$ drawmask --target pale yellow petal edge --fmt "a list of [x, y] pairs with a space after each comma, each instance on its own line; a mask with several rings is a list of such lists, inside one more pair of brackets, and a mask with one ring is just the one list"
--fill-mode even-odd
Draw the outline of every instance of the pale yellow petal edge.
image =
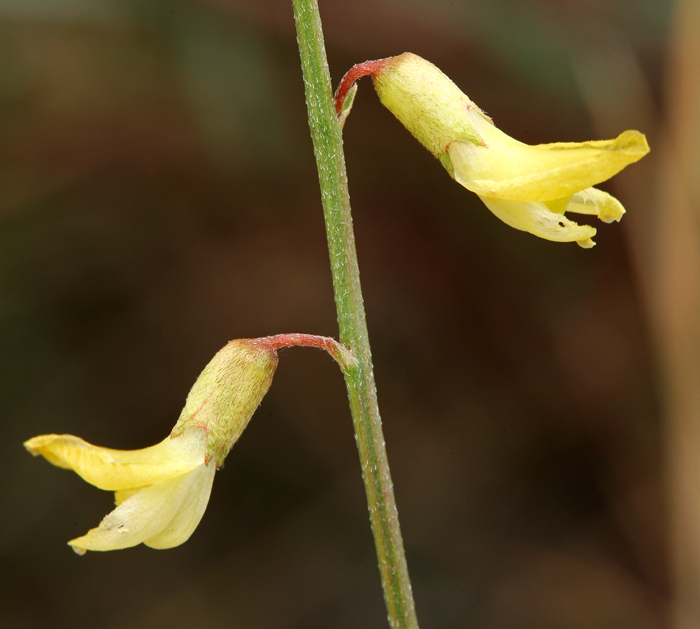
[[73, 470], [85, 480], [101, 489], [114, 491], [130, 489], [144, 486], [186, 473], [204, 462], [206, 445], [206, 435], [203, 430], [194, 428], [175, 438], [168, 437], [155, 446], [133, 451], [109, 449], [93, 445], [74, 435], [42, 435], [28, 440], [24, 445], [30, 453], [36, 456], [41, 455], [54, 465]]
[[128, 548], [143, 543], [159, 548], [170, 548], [185, 542], [192, 534], [202, 517], [207, 505], [216, 468], [214, 464], [207, 465], [203, 463], [189, 472], [134, 491], [100, 522], [99, 526], [90, 530], [86, 535], [68, 542], [79, 555], [88, 551], [107, 551]]
[[607, 180], [629, 165], [644, 157], [650, 151], [645, 136], [637, 131], [626, 131], [615, 139], [580, 143], [561, 143], [530, 146], [518, 142], [499, 132], [503, 146], [480, 147], [466, 142], [454, 142], [447, 149], [457, 182], [478, 195], [510, 200], [547, 201], [563, 198]]

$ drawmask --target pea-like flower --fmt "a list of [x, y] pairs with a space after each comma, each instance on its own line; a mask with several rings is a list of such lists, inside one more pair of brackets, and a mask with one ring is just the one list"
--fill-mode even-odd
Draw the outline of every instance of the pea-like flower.
[[342, 122], [348, 114], [356, 79], [370, 74], [380, 100], [419, 141], [438, 159], [457, 182], [477, 194], [491, 211], [508, 225], [552, 241], [575, 242], [586, 248], [593, 246], [594, 227], [577, 224], [564, 216], [565, 212], [595, 215], [605, 222], [619, 221], [625, 210], [618, 200], [593, 186], [606, 180], [648, 153], [649, 148], [644, 135], [636, 131], [626, 131], [613, 140], [546, 144], [531, 146], [515, 140], [495, 127], [491, 119], [433, 64], [411, 53], [405, 53], [396, 57], [362, 63], [352, 68], [343, 79], [336, 94], [336, 107]]
[[206, 433], [203, 429], [191, 428], [176, 438], [169, 437], [155, 446], [135, 451], [116, 450], [94, 446], [73, 435], [42, 435], [29, 440], [24, 444], [33, 455], [42, 455], [50, 462], [60, 467], [72, 469], [88, 482], [103, 490], [114, 491], [117, 508], [105, 517], [97, 528], [92, 529], [85, 535], [68, 542], [81, 555], [87, 550], [105, 551], [126, 548], [143, 543], [154, 548], [170, 548], [181, 544], [189, 538], [201, 520], [209, 499], [216, 466], [205, 462], [206, 452]]
[[98, 527], [69, 543], [77, 553], [83, 554], [88, 550], [103, 551], [127, 548], [141, 543], [160, 549], [178, 546], [187, 540], [198, 525], [208, 504], [215, 472], [242, 432], [270, 386], [277, 363], [276, 348], [264, 339], [246, 339], [231, 342], [215, 355], [192, 387], [181, 415], [170, 436], [155, 446], [135, 451], [116, 450], [94, 446], [73, 435], [42, 435], [26, 441], [25, 446], [33, 455], [41, 455], [55, 465], [73, 470], [85, 480], [99, 488], [115, 492], [116, 508], [104, 518]]

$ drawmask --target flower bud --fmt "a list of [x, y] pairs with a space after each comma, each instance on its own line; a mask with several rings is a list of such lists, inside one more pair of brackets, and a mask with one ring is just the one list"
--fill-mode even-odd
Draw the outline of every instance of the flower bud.
[[192, 427], [202, 428], [207, 434], [206, 459], [215, 463], [217, 467], [221, 466], [226, 456], [245, 428], [270, 386], [278, 363], [277, 351], [257, 339], [232, 340], [216, 354], [197, 379], [189, 393], [184, 407], [170, 436], [175, 437]]

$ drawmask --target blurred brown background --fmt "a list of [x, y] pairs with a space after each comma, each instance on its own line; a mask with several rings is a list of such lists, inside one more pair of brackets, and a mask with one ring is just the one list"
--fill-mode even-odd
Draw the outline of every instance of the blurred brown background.
[[[65, 543], [96, 525], [111, 508], [112, 496], [24, 452], [21, 443], [32, 435], [63, 431], [109, 447], [138, 449], [167, 435], [197, 374], [227, 340], [286, 332], [337, 335], [318, 184], [308, 130], [291, 6], [287, 0], [0, 0], [0, 256], [1, 446], [0, 624], [4, 627], [104, 627], [381, 628], [387, 624], [342, 376], [327, 355], [314, 350], [285, 350], [271, 390], [217, 477], [208, 511], [191, 541], [171, 551], [136, 549], [77, 558]], [[438, 64], [506, 132], [529, 143], [613, 137], [628, 127], [646, 131], [653, 153], [602, 187], [617, 195], [629, 211], [620, 225], [599, 224], [596, 249], [550, 243], [508, 228], [448, 175], [379, 103], [366, 78], [344, 131], [359, 258], [385, 432], [421, 627], [482, 629], [689, 628], [700, 626], [700, 474], [698, 285], [700, 52], [693, 47], [700, 2], [664, 0], [321, 0], [333, 85], [352, 64], [410, 50]]]

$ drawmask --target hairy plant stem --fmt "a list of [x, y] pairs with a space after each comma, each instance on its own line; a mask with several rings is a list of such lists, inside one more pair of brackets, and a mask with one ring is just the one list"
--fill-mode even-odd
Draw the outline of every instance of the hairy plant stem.
[[353, 351], [357, 363], [343, 370], [345, 379], [356, 436], [388, 616], [392, 628], [414, 628], [418, 627], [377, 401], [369, 341], [360, 283], [340, 126], [336, 116], [317, 0], [292, 0], [305, 87], [309, 122], [318, 170], [327, 235], [341, 343]]
[[344, 372], [356, 364], [356, 360], [352, 351], [334, 339], [327, 337], [306, 334], [292, 333], [288, 333], [254, 339], [252, 343], [256, 346], [274, 350], [296, 346], [313, 347], [325, 350], [334, 358]]

